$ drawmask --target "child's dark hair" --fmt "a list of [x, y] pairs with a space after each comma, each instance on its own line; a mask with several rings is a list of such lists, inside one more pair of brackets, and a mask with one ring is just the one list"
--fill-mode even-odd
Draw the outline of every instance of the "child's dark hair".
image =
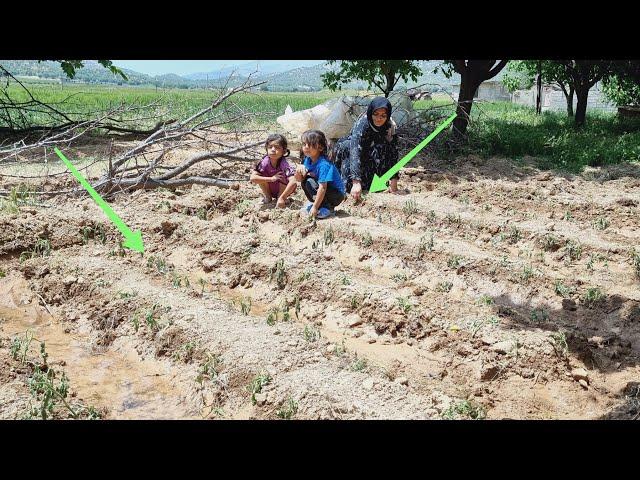
[[[272, 134], [267, 137], [264, 146], [267, 151], [270, 143], [275, 142], [283, 148], [284, 153], [282, 157], [278, 161], [277, 167], [279, 166], [282, 159], [290, 155], [290, 151], [288, 148], [288, 143], [286, 139], [283, 135], [279, 134]], [[254, 170], [257, 170], [259, 166], [263, 159], [259, 159], [254, 166]]]
[[286, 139], [283, 135], [279, 134], [272, 134], [267, 137], [265, 144], [265, 149], [268, 149], [269, 144], [273, 142], [277, 142], [283, 149], [286, 153], [282, 156], [286, 156], [290, 155], [290, 151], [288, 149], [288, 143]]
[[[301, 140], [303, 144], [306, 143], [310, 145], [315, 148], [322, 148], [322, 154], [327, 155], [328, 153], [329, 147], [327, 139], [325, 135], [322, 131], [318, 130], [306, 130], [302, 135]], [[305, 158], [301, 148], [300, 154], [300, 158]]]

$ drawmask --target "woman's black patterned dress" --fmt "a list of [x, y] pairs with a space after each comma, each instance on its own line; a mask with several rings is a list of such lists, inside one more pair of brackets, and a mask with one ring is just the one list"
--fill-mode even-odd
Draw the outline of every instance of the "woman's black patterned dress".
[[[392, 128], [391, 117], [391, 104], [386, 98], [380, 97], [373, 100], [368, 107], [367, 114], [359, 118], [354, 125], [349, 136], [339, 139], [334, 148], [333, 160], [340, 172], [347, 191], [350, 192], [354, 180], [361, 180], [362, 190], [369, 190], [375, 173], [380, 177], [398, 162], [397, 135], [389, 135], [389, 128]], [[379, 108], [386, 108], [388, 112], [388, 119], [386, 124], [377, 128], [373, 126], [372, 113]], [[397, 174], [390, 178], [399, 178]]]

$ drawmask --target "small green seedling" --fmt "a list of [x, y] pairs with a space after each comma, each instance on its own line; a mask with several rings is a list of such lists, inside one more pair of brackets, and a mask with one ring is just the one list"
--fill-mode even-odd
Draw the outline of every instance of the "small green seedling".
[[446, 293], [450, 291], [453, 287], [453, 283], [448, 281], [444, 281], [446, 282], [439, 282], [436, 286], [436, 291], [438, 292], [442, 292]]
[[478, 304], [488, 306], [493, 304], [494, 302], [493, 298], [490, 295], [482, 294], [477, 301]]
[[551, 342], [557, 354], [561, 356], [566, 356], [568, 352], [568, 345], [565, 332], [561, 331], [551, 333]]
[[297, 412], [298, 408], [298, 404], [290, 396], [288, 400], [276, 413], [279, 418], [287, 420], [291, 419]]
[[256, 400], [255, 395], [262, 392], [262, 388], [270, 383], [272, 379], [270, 375], [266, 372], [262, 372], [255, 376], [249, 385], [248, 389], [251, 394], [251, 400], [253, 405], [256, 405], [257, 401]]
[[367, 366], [367, 362], [366, 358], [356, 358], [356, 359], [351, 366], [351, 370], [355, 372], [359, 372], [364, 370]]
[[370, 247], [373, 243], [373, 239], [370, 233], [366, 232], [362, 234], [361, 242], [360, 242], [362, 246], [366, 247]]
[[276, 263], [275, 266], [271, 267], [270, 272], [270, 276], [269, 280], [270, 282], [275, 279], [277, 285], [280, 290], [284, 289], [286, 285], [287, 281], [287, 277], [286, 270], [283, 259], [279, 259]]
[[582, 299], [585, 306], [590, 309], [603, 300], [605, 296], [602, 291], [598, 288], [589, 288], [584, 295]]
[[307, 342], [316, 342], [320, 337], [320, 331], [312, 327], [309, 327], [309, 325], [305, 325], [305, 328], [303, 334], [304, 337]]
[[486, 412], [482, 406], [473, 404], [467, 400], [465, 400], [450, 406], [447, 410], [443, 412], [442, 417], [443, 419], [452, 420], [461, 417], [476, 420], [481, 420], [486, 418]]

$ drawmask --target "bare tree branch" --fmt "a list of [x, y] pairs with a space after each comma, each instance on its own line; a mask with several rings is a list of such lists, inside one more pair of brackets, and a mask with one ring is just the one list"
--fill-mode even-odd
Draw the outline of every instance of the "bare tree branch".
[[[242, 128], [228, 129], [229, 125], [236, 126], [243, 125], [258, 114], [248, 112], [230, 100], [236, 94], [249, 91], [263, 83], [253, 83], [248, 79], [241, 85], [229, 88], [228, 83], [208, 106], [183, 119], [159, 121], [151, 130], [139, 130], [122, 124], [122, 115], [134, 111], [139, 114], [143, 108], [123, 105], [102, 112], [94, 118], [79, 121], [67, 115], [68, 122], [48, 128], [37, 141], [29, 143], [26, 137], [0, 149], [0, 162], [40, 148], [47, 150], [62, 144], [70, 145], [84, 135], [97, 129], [122, 133], [145, 133], [146, 137], [131, 148], [114, 158], [109, 153], [108, 158], [101, 158], [82, 169], [99, 162], [106, 162], [104, 173], [92, 186], [105, 198], [109, 198], [118, 192], [124, 192], [161, 187], [173, 188], [193, 184], [209, 185], [224, 188], [237, 188], [238, 178], [220, 178], [214, 175], [203, 175], [201, 171], [189, 175], [189, 170], [210, 159], [217, 165], [216, 170], [229, 171], [230, 162], [245, 162], [254, 161], [254, 156], [260, 154], [254, 150], [264, 141], [241, 142], [238, 135], [242, 133], [254, 133], [262, 130]], [[178, 164], [171, 164], [167, 154], [176, 149], [192, 148], [198, 144], [204, 146], [204, 151], [190, 155]], [[66, 171], [49, 174], [47, 168], [47, 174], [38, 176], [22, 175], [4, 175], [10, 178], [46, 178], [63, 175]], [[47, 196], [69, 193], [85, 193], [81, 187], [73, 190], [43, 191], [38, 193]], [[235, 141], [228, 141], [224, 136], [235, 134]]]

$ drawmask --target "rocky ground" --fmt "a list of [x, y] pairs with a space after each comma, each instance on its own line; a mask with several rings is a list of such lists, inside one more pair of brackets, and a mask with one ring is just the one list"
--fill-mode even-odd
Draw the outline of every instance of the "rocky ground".
[[[118, 247], [122, 237], [90, 197], [59, 196], [0, 214], [0, 418], [23, 418], [43, 397], [31, 387], [42, 341], [46, 344], [47, 365], [68, 376], [68, 399], [75, 414], [105, 418], [408, 419], [472, 418], [563, 419], [637, 418], [640, 413], [640, 268], [640, 168], [635, 164], [590, 170], [578, 177], [538, 171], [527, 162], [469, 157], [447, 162], [433, 160], [402, 170], [401, 183], [409, 189], [409, 195], [370, 194], [360, 206], [347, 201], [333, 218], [312, 223], [297, 213], [304, 199], [300, 190], [291, 206], [282, 210], [257, 205], [258, 188], [243, 182], [238, 190], [196, 186], [170, 191], [162, 189], [118, 196], [110, 205], [133, 230], [141, 229], [145, 245], [144, 255]], [[71, 411], [58, 402], [52, 416], [69, 419]], [[6, 191], [18, 181], [0, 173], [0, 188]], [[18, 348], [28, 331], [35, 339], [21, 356]], [[55, 187], [73, 186], [73, 178], [56, 177]]]

